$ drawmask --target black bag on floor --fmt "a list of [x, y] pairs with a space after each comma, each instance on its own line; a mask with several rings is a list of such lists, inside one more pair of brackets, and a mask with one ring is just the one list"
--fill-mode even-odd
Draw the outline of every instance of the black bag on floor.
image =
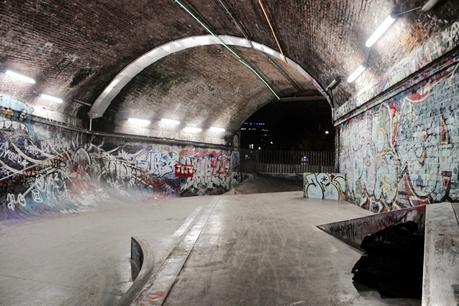
[[394, 297], [421, 298], [422, 292], [423, 257], [424, 241], [423, 236], [418, 233], [418, 227], [416, 223], [411, 221], [391, 226], [380, 231], [365, 237], [361, 243], [361, 247], [365, 252], [364, 254], [355, 265], [352, 270], [354, 282], [360, 283], [378, 290], [381, 295], [385, 297]]

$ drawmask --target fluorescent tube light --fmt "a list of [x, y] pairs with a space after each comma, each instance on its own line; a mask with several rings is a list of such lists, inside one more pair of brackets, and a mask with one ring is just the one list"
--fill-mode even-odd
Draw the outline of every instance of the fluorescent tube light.
[[222, 133], [226, 131], [224, 128], [216, 127], [210, 127], [209, 130], [210, 132], [217, 133]]
[[184, 132], [193, 133], [198, 133], [202, 131], [202, 129], [197, 127], [191, 126], [186, 126], [183, 130]]
[[35, 80], [31, 78], [18, 73], [10, 70], [7, 70], [5, 73], [8, 77], [23, 81], [24, 82], [31, 84], [35, 84], [36, 82]]
[[424, 12], [431, 10], [439, 1], [437, 0], [430, 0], [426, 2], [421, 9]]
[[128, 118], [128, 122], [138, 125], [144, 125], [142, 126], [148, 125], [152, 122], [150, 120], [134, 118]]
[[176, 126], [180, 124], [180, 121], [171, 119], [163, 118], [160, 121], [160, 125], [167, 126]]
[[362, 65], [361, 65], [350, 75], [349, 76], [347, 80], [348, 83], [352, 83], [355, 80], [365, 71], [366, 67]]
[[59, 103], [63, 103], [63, 99], [49, 95], [45, 94], [40, 94], [40, 98], [45, 99], [52, 102]]
[[384, 20], [378, 27], [375, 31], [368, 39], [365, 44], [365, 46], [369, 48], [370, 47], [386, 32], [395, 21], [397, 19], [389, 15]]

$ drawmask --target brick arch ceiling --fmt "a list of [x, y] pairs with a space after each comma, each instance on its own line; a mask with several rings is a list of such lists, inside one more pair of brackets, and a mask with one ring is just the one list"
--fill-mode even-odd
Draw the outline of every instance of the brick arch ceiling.
[[[186, 125], [194, 125], [205, 129], [211, 126], [221, 127], [231, 131], [238, 129], [244, 120], [257, 110], [269, 102], [276, 101], [271, 93], [259, 79], [249, 70], [240, 68], [240, 64], [222, 45], [211, 45], [186, 49], [163, 58], [155, 62], [136, 75], [121, 91], [115, 98], [110, 105], [105, 116], [106, 120], [112, 113], [115, 125], [122, 126], [126, 119], [134, 117], [151, 121], [153, 131], [162, 117], [177, 120]], [[283, 60], [269, 56], [251, 48], [235, 47], [236, 51], [246, 59], [269, 79], [274, 90], [282, 96], [303, 95], [320, 95], [310, 78], [306, 78], [295, 66], [287, 66]], [[327, 103], [324, 98], [320, 103]]]
[[[330, 105], [331, 103], [329, 96], [315, 79], [311, 77], [302, 67], [280, 53], [264, 45], [238, 37], [223, 35], [219, 36], [201, 35], [176, 40], [157, 47], [143, 55], [128, 65], [111, 81], [94, 102], [89, 113], [92, 118], [98, 118], [102, 116], [113, 100], [123, 88], [145, 69], [166, 57], [191, 48], [219, 45], [223, 48], [208, 48], [224, 50], [230, 55], [234, 51], [260, 73], [277, 95], [285, 94], [285, 88], [278, 88], [279, 81], [275, 76], [281, 74], [283, 78], [292, 88], [294, 93], [298, 95], [315, 89], [321, 93]], [[200, 62], [200, 67], [211, 66], [212, 73], [208, 75], [208, 82], [214, 82], [221, 73], [220, 59], [205, 57], [209, 52], [204, 52]], [[241, 72], [236, 71], [226, 74], [224, 78], [219, 78], [219, 87], [234, 87], [241, 79], [234, 78]], [[178, 77], [188, 74], [189, 68], [187, 62], [182, 66], [173, 68], [180, 71]], [[245, 103], [250, 102], [239, 98], [237, 92], [232, 92], [233, 103]], [[238, 70], [244, 70], [242, 64], [236, 58], [232, 63], [232, 68]], [[247, 50], [248, 48], [263, 53], [264, 56], [258, 56], [255, 63], [254, 53]], [[169, 81], [151, 78], [152, 87], [157, 83]], [[255, 76], [254, 83], [258, 82], [263, 85], [263, 80]], [[251, 94], [251, 88], [255, 86], [246, 87], [247, 94]], [[229, 47], [232, 51], [225, 50], [223, 43]], [[248, 59], [243, 53], [252, 56], [251, 60], [247, 61]], [[169, 65], [173, 66], [175, 61], [171, 60]], [[227, 60], [230, 56], [220, 58]], [[192, 54], [197, 52], [188, 52]]]
[[[33, 105], [44, 105], [50, 109], [68, 113], [76, 112], [81, 105], [78, 101], [91, 105], [119, 72], [130, 63], [148, 51], [167, 42], [192, 36], [209, 34], [171, 0], [110, 0], [89, 1], [85, 0], [62, 1], [58, 0], [25, 0], [21, 1], [5, 0], [0, 3], [0, 70], [12, 69], [35, 78], [38, 82], [33, 86], [19, 86], [8, 81], [0, 74], [0, 94], [11, 95]], [[429, 13], [414, 12], [402, 16], [383, 39], [376, 44], [370, 54], [363, 43], [382, 19], [396, 6], [402, 11], [421, 6], [425, 0], [366, 0], [344, 1], [333, 0], [321, 1], [309, 0], [303, 1], [289, 0], [283, 1], [263, 0], [285, 55], [297, 63], [324, 87], [336, 77], [344, 79], [364, 60], [368, 58], [373, 75], [381, 74], [404, 57], [431, 34], [442, 30], [458, 20], [459, 10], [457, 0], [443, 0]], [[219, 35], [245, 36], [277, 51], [277, 46], [256, 0], [186, 0], [187, 5], [195, 12]], [[354, 85], [342, 82], [331, 94], [335, 105], [340, 105], [356, 92]], [[65, 98], [66, 103], [57, 105], [36, 99], [39, 92], [45, 92]], [[234, 65], [241, 72], [245, 67]], [[84, 105], [85, 111], [79, 114], [86, 114], [89, 109]], [[248, 97], [258, 93], [254, 90]]]

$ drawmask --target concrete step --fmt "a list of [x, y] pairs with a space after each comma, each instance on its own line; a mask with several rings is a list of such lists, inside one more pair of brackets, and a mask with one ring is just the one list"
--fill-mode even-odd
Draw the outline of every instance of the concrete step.
[[423, 289], [422, 305], [459, 305], [459, 203], [440, 203], [420, 206], [396, 211], [368, 216], [320, 225], [317, 227], [354, 247], [359, 248], [362, 241], [365, 236], [383, 229], [388, 226], [411, 220], [416, 222], [425, 235], [424, 256]]

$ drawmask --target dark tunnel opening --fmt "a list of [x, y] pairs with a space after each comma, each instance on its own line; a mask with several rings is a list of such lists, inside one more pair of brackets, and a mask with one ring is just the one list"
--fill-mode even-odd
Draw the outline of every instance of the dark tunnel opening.
[[241, 134], [241, 149], [301, 151], [328, 151], [333, 152], [335, 149], [335, 129], [332, 122], [332, 118], [330, 106], [324, 101], [312, 102], [283, 101], [270, 103], [260, 109], [243, 122], [240, 130]]
[[303, 172], [311, 172], [334, 171], [335, 163], [335, 129], [333, 125], [330, 106], [324, 101], [302, 101], [294, 99], [268, 103], [243, 122], [240, 129], [241, 163], [241, 171], [245, 173], [254, 173], [271, 177], [284, 178], [301, 181]]

